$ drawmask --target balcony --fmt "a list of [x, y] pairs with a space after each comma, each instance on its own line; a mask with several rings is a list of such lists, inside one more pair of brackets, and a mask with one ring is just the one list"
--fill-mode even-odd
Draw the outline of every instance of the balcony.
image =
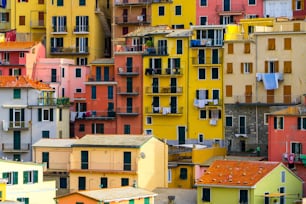
[[31, 29], [32, 28], [36, 28], [40, 29], [41, 28], [45, 28], [46, 26], [45, 21], [43, 20], [38, 20], [34, 21], [31, 21], [30, 24]]
[[198, 108], [204, 108], [208, 106], [221, 106], [222, 104], [222, 100], [220, 99], [196, 99], [195, 97], [193, 105]]
[[108, 82], [112, 82], [113, 84], [114, 80], [114, 77], [112, 76], [106, 76], [105, 74], [103, 79], [102, 76], [103, 75], [99, 75], [89, 74], [91, 75], [87, 75], [87, 82], [84, 83], [91, 82], [103, 82], [107, 83]]
[[219, 15], [242, 15], [245, 11], [245, 5], [243, 4], [232, 4], [231, 3], [230, 8], [225, 8], [224, 5], [220, 4], [217, 4], [215, 10]]
[[203, 57], [192, 57], [192, 65], [195, 66], [211, 66], [218, 65], [222, 64], [222, 59], [221, 57], [211, 58], [208, 59]]
[[282, 158], [283, 162], [291, 162], [298, 163], [302, 162], [304, 164], [305, 161], [306, 163], [306, 155], [301, 154], [289, 153], [283, 153], [283, 154]]
[[190, 46], [191, 48], [208, 47], [219, 46], [223, 46], [223, 39], [221, 38], [216, 40], [209, 38], [205, 39], [198, 39], [190, 40]]
[[145, 93], [148, 95], [182, 95], [183, 91], [183, 87], [181, 86], [169, 86], [163, 87], [157, 86], [159, 87], [145, 87]]
[[110, 120], [115, 119], [116, 115], [116, 112], [114, 111], [88, 111], [84, 112], [77, 112], [76, 118], [74, 119], [79, 120]]
[[123, 76], [135, 76], [139, 75], [139, 67], [132, 67], [128, 66], [130, 67], [119, 67], [118, 70], [118, 75]]
[[154, 106], [152, 107], [146, 107], [145, 109], [145, 113], [148, 115], [157, 115], [166, 116], [164, 115], [171, 116], [181, 116], [183, 113], [183, 107], [170, 106], [168, 107], [160, 107]]
[[2, 21], [0, 24], [0, 30], [8, 30], [12, 27], [9, 26], [11, 26], [10, 22]]
[[159, 46], [157, 47], [149, 47], [145, 49], [143, 55], [146, 56], [164, 56], [168, 55], [167, 48], [167, 46]]
[[19, 144], [13, 143], [2, 143], [2, 151], [5, 153], [26, 153], [30, 151], [31, 145], [30, 143], [23, 143]]
[[166, 77], [169, 77], [182, 76], [183, 70], [182, 68], [146, 68], [145, 71], [145, 75], [150, 76], [155, 76], [153, 77], [159, 76], [164, 77], [162, 76]]
[[75, 26], [74, 29], [73, 33], [76, 34], [88, 34], [89, 32], [89, 26], [87, 25], [77, 25], [79, 26]]
[[123, 53], [128, 52], [143, 52], [144, 49], [142, 45], [116, 45], [115, 48], [115, 52]]
[[53, 25], [52, 30], [51, 34], [67, 34], [67, 26], [65, 25], [61, 26], [54, 26]]
[[140, 91], [139, 92], [139, 87], [118, 87], [117, 90], [117, 94], [120, 95], [125, 95], [129, 96], [134, 95], [138, 95]]
[[153, 3], [152, 2], [152, 0], [116, 0], [115, 2], [115, 6], [120, 6], [133, 5], [131, 6], [136, 5], [141, 5], [139, 6], [149, 4]]
[[250, 128], [248, 127], [242, 126], [240, 127], [234, 127], [235, 132], [234, 136], [235, 134], [235, 137], [242, 137], [247, 138], [251, 133]]
[[88, 162], [87, 167], [88, 168], [84, 168], [85, 166], [83, 165], [82, 167], [82, 162], [80, 161], [78, 162], [72, 162], [70, 171], [72, 172], [81, 171], [100, 172], [102, 173], [103, 172], [115, 173], [124, 172], [128, 173], [129, 172], [134, 174], [137, 170], [137, 165], [132, 163], [114, 162], [98, 162], [94, 161]]
[[59, 162], [51, 161], [53, 162], [49, 162], [46, 167], [47, 167], [47, 172], [64, 172], [69, 171], [70, 167], [70, 166], [69, 162]]
[[31, 122], [21, 121], [9, 121], [8, 126], [8, 130], [28, 130], [29, 128], [29, 123]]
[[89, 47], [51, 47], [50, 52], [50, 54], [64, 55], [68, 54], [75, 55], [88, 55], [89, 53]]
[[147, 15], [143, 15], [139, 14], [140, 15], [126, 15], [116, 16], [115, 19], [115, 24], [122, 25], [133, 24], [137, 25], [144, 24], [150, 24], [151, 22], [151, 16]]
[[301, 95], [292, 96], [290, 95], [267, 95], [261, 96], [263, 95], [258, 96], [248, 95], [239, 95], [241, 96], [236, 95], [235, 97], [234, 95], [234, 102], [238, 105], [263, 105], [296, 105], [301, 103]]
[[128, 106], [126, 107], [118, 107], [117, 110], [117, 115], [126, 116], [136, 116], [140, 114], [140, 110], [139, 107]]
[[56, 100], [56, 104], [59, 106], [70, 106], [70, 102], [69, 98], [57, 98]]

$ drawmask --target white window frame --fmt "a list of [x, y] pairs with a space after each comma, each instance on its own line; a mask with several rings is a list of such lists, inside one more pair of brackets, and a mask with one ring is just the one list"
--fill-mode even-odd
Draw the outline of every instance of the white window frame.
[[306, 117], [299, 117], [300, 123], [300, 128], [299, 126], [300, 130], [306, 130], [306, 127], [303, 127], [303, 123], [304, 125], [303, 120], [306, 120]]
[[268, 125], [268, 123], [269, 113], [264, 113], [264, 125]]
[[[247, 121], [247, 117], [244, 115], [239, 115], [238, 118], [238, 122], [239, 134], [246, 134], [247, 132], [247, 123], [246, 125]], [[245, 133], [241, 133], [241, 127], [242, 127], [240, 123], [240, 118], [244, 118], [245, 123], [244, 126]]]
[[[276, 121], [277, 125], [276, 126], [276, 130], [283, 130], [284, 129], [284, 117], [282, 116], [274, 116], [276, 117]], [[283, 127], [281, 128], [281, 120], [283, 124], [282, 125]], [[282, 121], [281, 119], [282, 117]]]
[[[211, 79], [214, 80], [219, 80], [220, 76], [219, 69], [218, 67], [212, 67], [211, 70]], [[218, 78], [213, 78], [213, 70], [215, 70], [215, 68], [218, 72]]]
[[26, 184], [33, 184], [34, 182], [34, 171], [32, 170], [26, 170], [25, 172], [29, 173], [28, 174], [28, 181], [26, 181], [25, 180]]
[[75, 93], [82, 93], [82, 88], [76, 88], [75, 91]]
[[277, 61], [273, 60], [269, 60], [271, 61], [268, 61], [268, 73], [275, 73], [276, 72], [276, 68], [275, 63]]
[[[177, 16], [182, 16], [182, 12], [183, 14], [182, 9], [183, 7], [180, 5], [176, 5], [175, 8], [175, 13], [174, 11], [176, 17]], [[179, 8], [180, 6], [180, 14], [176, 14], [176, 9]]]
[[251, 68], [251, 63], [247, 62], [245, 63], [243, 63], [243, 68], [244, 74], [250, 74], [251, 73], [250, 66]]
[[87, 16], [76, 16], [77, 19], [78, 17], [79, 24], [76, 24], [76, 28], [77, 26], [78, 28], [77, 32], [88, 32], [89, 17]]
[[[208, 16], [200, 16], [199, 19], [199, 23], [201, 23], [201, 18], [206, 18], [206, 24], [204, 25], [208, 25]], [[199, 24], [202, 25], [204, 24]]]
[[206, 4], [205, 5], [201, 5], [201, 0], [199, 2], [200, 7], [207, 7], [208, 5], [208, 0], [206, 0]]
[[7, 180], [7, 184], [10, 185], [14, 185], [14, 172], [4, 172], [2, 173], [7, 173], [8, 174], [8, 178], [6, 178]]

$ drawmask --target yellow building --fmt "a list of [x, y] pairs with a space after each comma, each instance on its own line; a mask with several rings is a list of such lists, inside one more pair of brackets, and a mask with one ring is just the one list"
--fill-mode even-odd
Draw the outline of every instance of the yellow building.
[[[11, 14], [11, 1], [7, 1], [5, 6], [2, 6], [0, 9], [1, 20], [0, 29], [1, 32], [4, 32], [11, 29], [11, 18], [10, 20]], [[0, 42], [1, 41], [2, 43], [3, 39], [1, 39], [5, 36], [1, 36]]]
[[10, 10], [10, 29], [16, 29], [16, 41], [38, 41], [42, 40], [45, 36], [46, 32], [46, 21], [47, 23], [46, 14], [46, 1], [42, 0], [33, 1], [23, 0], [18, 1], [7, 1], [8, 3], [7, 5]]
[[196, 21], [196, 8], [197, 4], [195, 0], [190, 1], [178, 0], [153, 0], [152, 2], [151, 9], [152, 17], [151, 26], [165, 25], [170, 27], [173, 28], [178, 28], [182, 29], [183, 28], [188, 29], [191, 25], [195, 25]]
[[5, 179], [1, 179], [0, 182], [0, 202], [6, 201], [6, 189], [7, 183], [6, 185], [7, 181]]
[[25, 203], [37, 204], [41, 203], [50, 204], [54, 204], [54, 199], [56, 192], [55, 181], [43, 181], [43, 165], [27, 162], [21, 162], [6, 160], [0, 160], [0, 171], [1, 179], [6, 179], [6, 200], [10, 200], [19, 201]]
[[71, 58], [75, 60], [77, 65], [85, 65], [91, 62], [92, 60], [103, 57], [110, 56], [110, 35], [111, 37], [110, 29], [111, 5], [109, 1], [104, 1], [100, 0], [94, 1], [88, 1], [82, 0], [78, 1], [70, 0], [65, 1], [61, 0], [56, 1], [50, 1], [47, 5], [47, 13], [46, 20], [47, 24], [46, 29], [46, 52], [48, 57], [52, 57]]

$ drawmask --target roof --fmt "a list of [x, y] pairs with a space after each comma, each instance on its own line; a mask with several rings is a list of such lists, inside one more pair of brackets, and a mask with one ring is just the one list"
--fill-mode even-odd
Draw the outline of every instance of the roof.
[[187, 37], [191, 36], [191, 30], [187, 29], [175, 29], [173, 30], [172, 31], [172, 32], [165, 36], [168, 37]]
[[47, 90], [54, 91], [52, 87], [45, 83], [37, 81], [35, 81], [25, 76], [0, 76], [0, 88], [14, 88], [18, 87], [23, 88], [31, 88], [41, 90]]
[[107, 147], [115, 147], [134, 148], [138, 148], [152, 138], [152, 136], [136, 135], [100, 135], [94, 134], [96, 135], [86, 135], [80, 139], [78, 140], [72, 145], [73, 147], [80, 146]]
[[144, 26], [146, 27], [141, 27], [125, 35], [124, 37], [135, 37], [139, 36], [139, 37], [151, 34], [158, 34], [167, 32], [168, 33], [170, 32], [170, 28], [167, 26]]
[[96, 59], [91, 62], [91, 64], [107, 64], [110, 65], [108, 64], [114, 65], [114, 58], [98, 58], [100, 59]]
[[28, 42], [14, 41], [11, 41], [7, 42], [0, 42], [0, 51], [22, 51], [31, 49], [32, 47], [36, 45], [36, 42]]
[[228, 155], [224, 156], [214, 156], [207, 160], [203, 163], [200, 165], [205, 166], [210, 166], [214, 161], [219, 160], [230, 160], [247, 161], [262, 161], [266, 158], [265, 157], [249, 156], [231, 156]]
[[32, 145], [34, 147], [71, 147], [72, 143], [73, 144], [78, 140], [76, 139], [59, 139], [43, 138], [45, 139], [41, 139]]
[[169, 202], [169, 196], [174, 196], [174, 198], [175, 204], [196, 204], [197, 202], [197, 190], [194, 188], [190, 189], [178, 188], [157, 188], [152, 191], [158, 194], [155, 198], [154, 201], [155, 204], [164, 204]]
[[290, 106], [281, 110], [275, 111], [269, 114], [270, 115], [290, 115], [294, 116], [299, 115], [306, 115], [306, 106], [304, 105], [299, 105], [295, 106]]
[[196, 185], [203, 186], [218, 186], [222, 187], [227, 186], [236, 187], [234, 186], [245, 187], [252, 187], [264, 177], [273, 171], [277, 166], [282, 165], [280, 162], [254, 161], [248, 161], [226, 160], [218, 160], [212, 163], [212, 164], [201, 177], [197, 181]]
[[108, 202], [125, 200], [142, 198], [145, 197], [149, 197], [156, 196], [157, 194], [140, 188], [128, 187], [121, 187], [119, 188], [107, 188], [98, 190], [82, 191], [77, 192], [65, 195], [59, 196], [57, 198], [65, 197], [76, 193], [93, 199], [99, 201]]

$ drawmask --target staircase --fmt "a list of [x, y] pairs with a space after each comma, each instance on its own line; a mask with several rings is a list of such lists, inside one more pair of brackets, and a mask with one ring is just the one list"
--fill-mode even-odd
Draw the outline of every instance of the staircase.
[[101, 11], [101, 9], [100, 8], [96, 8], [95, 12], [99, 17], [101, 23], [103, 27], [105, 34], [106, 37], [111, 37], [111, 32], [109, 24], [108, 26], [107, 18], [105, 14], [105, 12]]

